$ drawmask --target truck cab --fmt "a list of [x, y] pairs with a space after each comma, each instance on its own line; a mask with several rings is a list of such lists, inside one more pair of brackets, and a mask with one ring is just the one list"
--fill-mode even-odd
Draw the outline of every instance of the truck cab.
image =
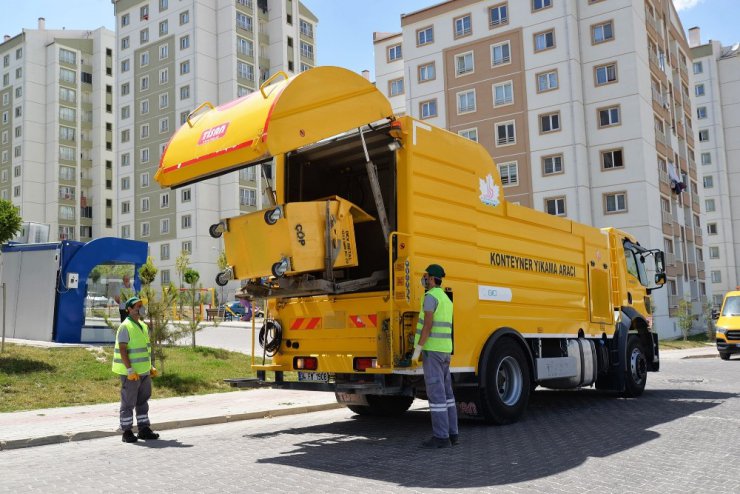
[[729, 360], [731, 355], [736, 353], [740, 353], [740, 291], [730, 291], [725, 295], [716, 325], [716, 346], [722, 360]]

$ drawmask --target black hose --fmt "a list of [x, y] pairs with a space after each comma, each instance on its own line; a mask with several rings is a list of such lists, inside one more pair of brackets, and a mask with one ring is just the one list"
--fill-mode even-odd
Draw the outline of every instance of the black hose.
[[277, 321], [267, 320], [260, 330], [259, 335], [259, 344], [263, 347], [266, 356], [271, 357], [275, 355], [280, 348], [282, 337], [282, 327]]

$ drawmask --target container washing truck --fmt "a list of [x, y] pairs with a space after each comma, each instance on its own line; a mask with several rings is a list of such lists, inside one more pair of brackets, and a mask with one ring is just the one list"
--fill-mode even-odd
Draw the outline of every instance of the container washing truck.
[[[568, 389], [593, 386], [633, 397], [644, 392], [648, 372], [659, 370], [658, 337], [651, 327], [651, 291], [665, 284], [663, 251], [642, 246], [634, 236], [613, 228], [595, 228], [506, 201], [496, 164], [482, 145], [409, 116], [395, 116], [386, 97], [360, 75], [337, 67], [318, 67], [291, 77], [279, 72], [253, 93], [221, 106], [201, 105], [170, 140], [155, 177], [162, 187], [177, 188], [247, 167], [255, 167], [263, 178], [265, 205], [262, 210], [220, 220], [209, 227], [212, 237], [222, 237], [229, 266], [217, 276], [218, 285], [241, 279], [244, 297], [267, 300], [266, 318], [258, 336], [268, 360], [256, 360], [257, 384], [334, 391], [338, 400], [358, 414], [391, 415], [406, 412], [415, 398], [426, 399], [422, 365], [410, 359], [423, 289], [419, 279], [428, 264], [442, 264], [447, 274], [443, 288], [454, 303], [452, 373], [459, 414], [501, 424], [515, 422], [524, 412], [534, 388]], [[286, 381], [283, 373], [297, 371], [298, 381]]]

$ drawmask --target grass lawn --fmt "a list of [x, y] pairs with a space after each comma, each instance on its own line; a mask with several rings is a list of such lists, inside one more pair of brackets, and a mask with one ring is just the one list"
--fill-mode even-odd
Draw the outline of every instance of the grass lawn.
[[[0, 355], [0, 412], [6, 412], [44, 408], [114, 402], [120, 400], [120, 379], [111, 372], [112, 347], [78, 348], [43, 348], [6, 344], [4, 353]], [[232, 391], [236, 389], [223, 382], [225, 378], [253, 377], [250, 357], [240, 353], [205, 347], [171, 347], [165, 349], [164, 373], [153, 380], [153, 398], [160, 398]]]
[[713, 342], [709, 340], [705, 333], [702, 333], [689, 336], [687, 341], [683, 341], [682, 337], [678, 339], [670, 340], [660, 340], [659, 345], [661, 349], [686, 349], [706, 346], [708, 344], [713, 344]]

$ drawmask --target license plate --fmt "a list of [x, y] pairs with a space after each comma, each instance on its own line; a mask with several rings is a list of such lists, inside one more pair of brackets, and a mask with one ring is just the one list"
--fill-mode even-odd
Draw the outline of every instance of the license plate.
[[323, 382], [325, 383], [329, 381], [329, 374], [325, 372], [306, 372], [298, 371], [298, 380], [302, 382]]

